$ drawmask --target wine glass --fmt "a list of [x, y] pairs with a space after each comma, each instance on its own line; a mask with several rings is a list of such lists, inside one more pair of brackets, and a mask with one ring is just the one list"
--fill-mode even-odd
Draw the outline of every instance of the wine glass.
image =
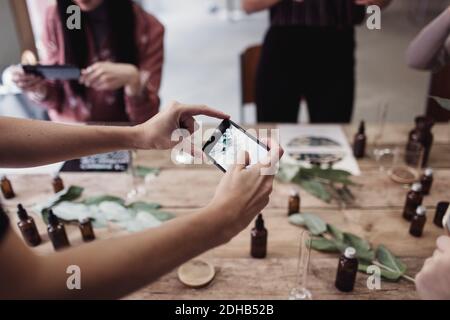
[[147, 190], [145, 184], [145, 177], [139, 174], [138, 170], [139, 154], [138, 150], [129, 150], [130, 158], [130, 163], [128, 168], [128, 172], [131, 177], [132, 185], [132, 189], [128, 192], [127, 197], [128, 200], [135, 200], [136, 198], [145, 196], [147, 194]]

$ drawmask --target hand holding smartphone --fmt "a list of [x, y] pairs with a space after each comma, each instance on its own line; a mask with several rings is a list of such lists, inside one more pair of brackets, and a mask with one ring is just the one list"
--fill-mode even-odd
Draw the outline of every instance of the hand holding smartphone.
[[81, 70], [76, 67], [68, 65], [33, 65], [21, 64], [22, 68], [26, 74], [31, 74], [49, 80], [78, 80], [81, 75]]
[[248, 152], [250, 159], [250, 166], [267, 159], [270, 151], [269, 147], [247, 132], [237, 124], [230, 120], [224, 120], [215, 131], [214, 133], [204, 146], [203, 151], [207, 156], [222, 172], [227, 172], [231, 166], [237, 164], [238, 153], [242, 151]]

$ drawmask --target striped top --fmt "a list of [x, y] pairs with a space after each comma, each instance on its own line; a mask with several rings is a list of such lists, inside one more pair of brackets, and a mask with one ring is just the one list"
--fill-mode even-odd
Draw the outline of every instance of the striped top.
[[362, 23], [365, 17], [365, 7], [354, 4], [354, 0], [305, 0], [301, 1], [289, 0], [283, 0], [271, 8], [270, 15], [272, 26], [301, 26], [324, 27], [350, 27]]

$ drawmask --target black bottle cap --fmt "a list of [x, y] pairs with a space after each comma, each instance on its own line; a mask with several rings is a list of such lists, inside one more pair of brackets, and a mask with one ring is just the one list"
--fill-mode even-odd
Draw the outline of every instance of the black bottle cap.
[[28, 214], [27, 212], [22, 205], [23, 204], [18, 204], [18, 211], [17, 213], [20, 220], [26, 220], [28, 218]]
[[358, 134], [365, 134], [365, 121], [361, 121], [360, 124], [358, 132]]
[[59, 220], [58, 218], [51, 209], [50, 209], [48, 213], [48, 221], [50, 225], [55, 225], [59, 224]]
[[264, 228], [264, 220], [262, 214], [259, 214], [256, 221], [255, 226], [257, 230], [263, 230]]

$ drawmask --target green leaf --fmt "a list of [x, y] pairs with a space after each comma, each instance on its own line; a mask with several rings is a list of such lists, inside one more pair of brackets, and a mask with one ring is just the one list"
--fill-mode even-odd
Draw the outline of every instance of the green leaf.
[[161, 169], [148, 167], [142, 166], [137, 166], [135, 167], [134, 168], [134, 175], [138, 177], [146, 177], [146, 176], [151, 174], [154, 175], [159, 175]]
[[331, 168], [323, 169], [319, 167], [315, 167], [311, 168], [300, 168], [300, 177], [308, 179], [320, 178], [332, 182], [338, 183], [342, 183], [347, 185], [354, 184], [350, 179], [352, 173], [342, 170], [333, 169]]
[[430, 96], [430, 98], [434, 99], [441, 107], [449, 111], [450, 111], [450, 99], [441, 98], [436, 96]]
[[305, 220], [302, 215], [297, 213], [298, 214], [293, 214], [288, 217], [290, 223], [294, 225], [301, 226], [305, 226]]
[[138, 211], [152, 212], [156, 210], [161, 208], [161, 205], [156, 203], [137, 202], [135, 202], [128, 205], [128, 208]]
[[312, 234], [317, 236], [322, 234], [326, 232], [327, 230], [327, 225], [322, 219], [317, 216], [313, 214], [307, 213], [302, 213], [301, 216], [304, 220], [304, 222], [306, 226], [311, 233]]
[[124, 205], [125, 201], [119, 197], [107, 195], [101, 195], [103, 196], [91, 197], [86, 199], [82, 202], [86, 205], [97, 205], [101, 203], [106, 201], [111, 202], [115, 202], [121, 205]]
[[[403, 273], [397, 272], [392, 272], [382, 268], [383, 267], [379, 267], [380, 271], [380, 274], [383, 279], [394, 282], [398, 281], [401, 278], [402, 274]], [[367, 268], [372, 265], [367, 263], [361, 262], [359, 262], [358, 266], [358, 270], [367, 274], [374, 274], [372, 273], [367, 272]]]
[[332, 198], [330, 194], [327, 190], [322, 183], [314, 180], [300, 180], [299, 183], [303, 189], [311, 194], [316, 197], [328, 203], [330, 202]]
[[156, 211], [150, 212], [154, 217], [160, 221], [165, 221], [170, 220], [176, 217], [175, 216], [175, 215], [171, 213], [163, 211], [158, 210], [154, 210]]
[[322, 252], [326, 252], [335, 253], [340, 252], [340, 250], [334, 241], [326, 239], [326, 238], [321, 237], [319, 238], [315, 238], [307, 240], [307, 241], [306, 245], [315, 250], [321, 251]]
[[344, 233], [344, 240], [345, 244], [354, 248], [355, 248], [357, 258], [362, 262], [367, 262], [371, 263], [375, 258], [375, 254], [371, 247], [370, 243], [363, 239], [353, 234], [349, 233]]
[[334, 226], [330, 224], [327, 224], [328, 231], [335, 239], [340, 241], [343, 242], [344, 240], [344, 233], [340, 230]]
[[378, 261], [378, 262], [395, 271], [396, 272], [400, 273], [402, 275], [406, 272], [407, 268], [405, 264], [402, 262], [389, 251], [385, 246], [381, 245], [377, 248], [376, 253], [376, 257]]
[[65, 201], [72, 201], [78, 199], [81, 195], [84, 190], [84, 188], [77, 186], [71, 186], [63, 190], [53, 196], [45, 203], [36, 207], [36, 211], [41, 213], [42, 216], [45, 223], [48, 223], [48, 211], [58, 204]]

